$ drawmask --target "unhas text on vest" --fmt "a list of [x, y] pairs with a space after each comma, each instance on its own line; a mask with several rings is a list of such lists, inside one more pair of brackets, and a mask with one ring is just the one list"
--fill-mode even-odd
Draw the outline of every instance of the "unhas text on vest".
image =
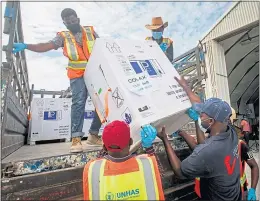
[[131, 189], [133, 190], [129, 190], [121, 192], [116, 192], [114, 193], [110, 192], [106, 193], [106, 200], [126, 200], [130, 198], [137, 197], [140, 195], [140, 190], [138, 189]]

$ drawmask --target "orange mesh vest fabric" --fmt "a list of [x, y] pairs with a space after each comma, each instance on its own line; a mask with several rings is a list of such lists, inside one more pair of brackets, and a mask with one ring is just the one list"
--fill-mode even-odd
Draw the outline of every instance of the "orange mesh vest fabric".
[[[68, 31], [64, 31], [59, 33], [64, 39], [64, 42], [63, 53], [69, 60], [69, 62], [82, 62], [82, 65], [86, 64], [90, 56], [92, 49], [92, 48], [89, 43], [91, 39], [93, 43], [95, 39], [94, 34], [94, 30], [92, 26], [84, 26], [86, 27], [82, 27], [82, 47], [76, 42], [75, 38], [72, 33]], [[67, 71], [67, 75], [69, 79], [79, 78], [83, 76], [85, 71], [85, 67], [79, 68], [75, 68], [71, 67], [68, 65]], [[89, 33], [85, 30], [89, 30], [92, 32], [90, 33]]]

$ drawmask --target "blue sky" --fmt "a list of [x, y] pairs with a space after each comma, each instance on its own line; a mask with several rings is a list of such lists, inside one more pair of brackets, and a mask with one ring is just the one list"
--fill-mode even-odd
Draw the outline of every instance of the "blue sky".
[[[68, 7], [75, 9], [81, 20], [81, 25], [93, 25], [100, 37], [109, 37], [136, 40], [143, 40], [151, 33], [144, 26], [151, 23], [151, 18], [155, 16], [161, 16], [163, 20], [169, 22], [169, 26], [165, 30], [164, 37], [170, 37], [174, 42], [174, 57], [184, 53], [195, 46], [203, 36], [229, 8], [233, 2], [144, 2], [55, 2], [21, 2], [22, 16], [25, 43], [33, 43], [46, 42], [52, 39], [58, 31], [64, 30], [65, 28], [60, 17], [61, 10]], [[65, 70], [67, 60], [63, 55], [61, 50], [40, 54], [26, 51], [27, 63], [29, 70], [29, 74], [30, 84], [35, 84], [35, 89], [60, 90], [64, 90], [70, 85]], [[7, 38], [4, 35], [4, 44]]]

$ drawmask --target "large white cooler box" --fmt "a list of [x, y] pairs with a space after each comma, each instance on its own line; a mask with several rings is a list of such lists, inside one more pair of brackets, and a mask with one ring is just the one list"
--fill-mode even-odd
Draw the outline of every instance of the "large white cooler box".
[[140, 139], [139, 133], [142, 126], [150, 123], [158, 128], [165, 125], [167, 133], [172, 133], [190, 121], [189, 117], [184, 113], [191, 105], [187, 95], [174, 79], [175, 76], [180, 77], [178, 73], [169, 61], [156, 42], [150, 41], [117, 40], [109, 39], [103, 39], [99, 38], [96, 41], [89, 61], [84, 76], [85, 82], [94, 104], [101, 116], [107, 120], [104, 124], [116, 120], [124, 120], [131, 126], [131, 136], [136, 144]]
[[34, 144], [35, 141], [49, 140], [60, 139], [66, 139], [68, 142], [70, 139], [71, 121], [70, 117], [71, 109], [71, 100], [66, 98], [33, 98], [31, 106], [30, 134], [29, 139], [29, 144]]

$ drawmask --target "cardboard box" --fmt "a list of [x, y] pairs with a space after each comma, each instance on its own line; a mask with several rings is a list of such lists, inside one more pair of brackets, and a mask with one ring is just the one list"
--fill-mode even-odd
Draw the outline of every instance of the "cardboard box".
[[70, 139], [71, 121], [70, 117], [71, 109], [71, 99], [61, 98], [33, 98], [32, 102], [30, 128], [30, 132], [29, 143], [32, 144], [36, 141], [48, 140], [61, 139], [66, 139], [68, 142]]
[[179, 77], [179, 75], [155, 41], [138, 41], [124, 40], [102, 39], [100, 38], [96, 40], [95, 45], [86, 69], [84, 77], [87, 88], [95, 106], [98, 110], [102, 117], [106, 117], [107, 122], [105, 124], [114, 120], [124, 120], [131, 126], [131, 135], [135, 143], [139, 141], [140, 137], [139, 133], [142, 126], [150, 123], [157, 127], [166, 126], [167, 133], [172, 133], [190, 121], [185, 111], [192, 106], [186, 94], [173, 77]]
[[[84, 123], [83, 127], [84, 137], [87, 137], [88, 136], [90, 127], [94, 117], [94, 114], [95, 108], [92, 102], [91, 97], [88, 97], [88, 98], [86, 102], [84, 117]], [[104, 126], [102, 124], [102, 126], [99, 131], [99, 135], [101, 135], [103, 131]]]

